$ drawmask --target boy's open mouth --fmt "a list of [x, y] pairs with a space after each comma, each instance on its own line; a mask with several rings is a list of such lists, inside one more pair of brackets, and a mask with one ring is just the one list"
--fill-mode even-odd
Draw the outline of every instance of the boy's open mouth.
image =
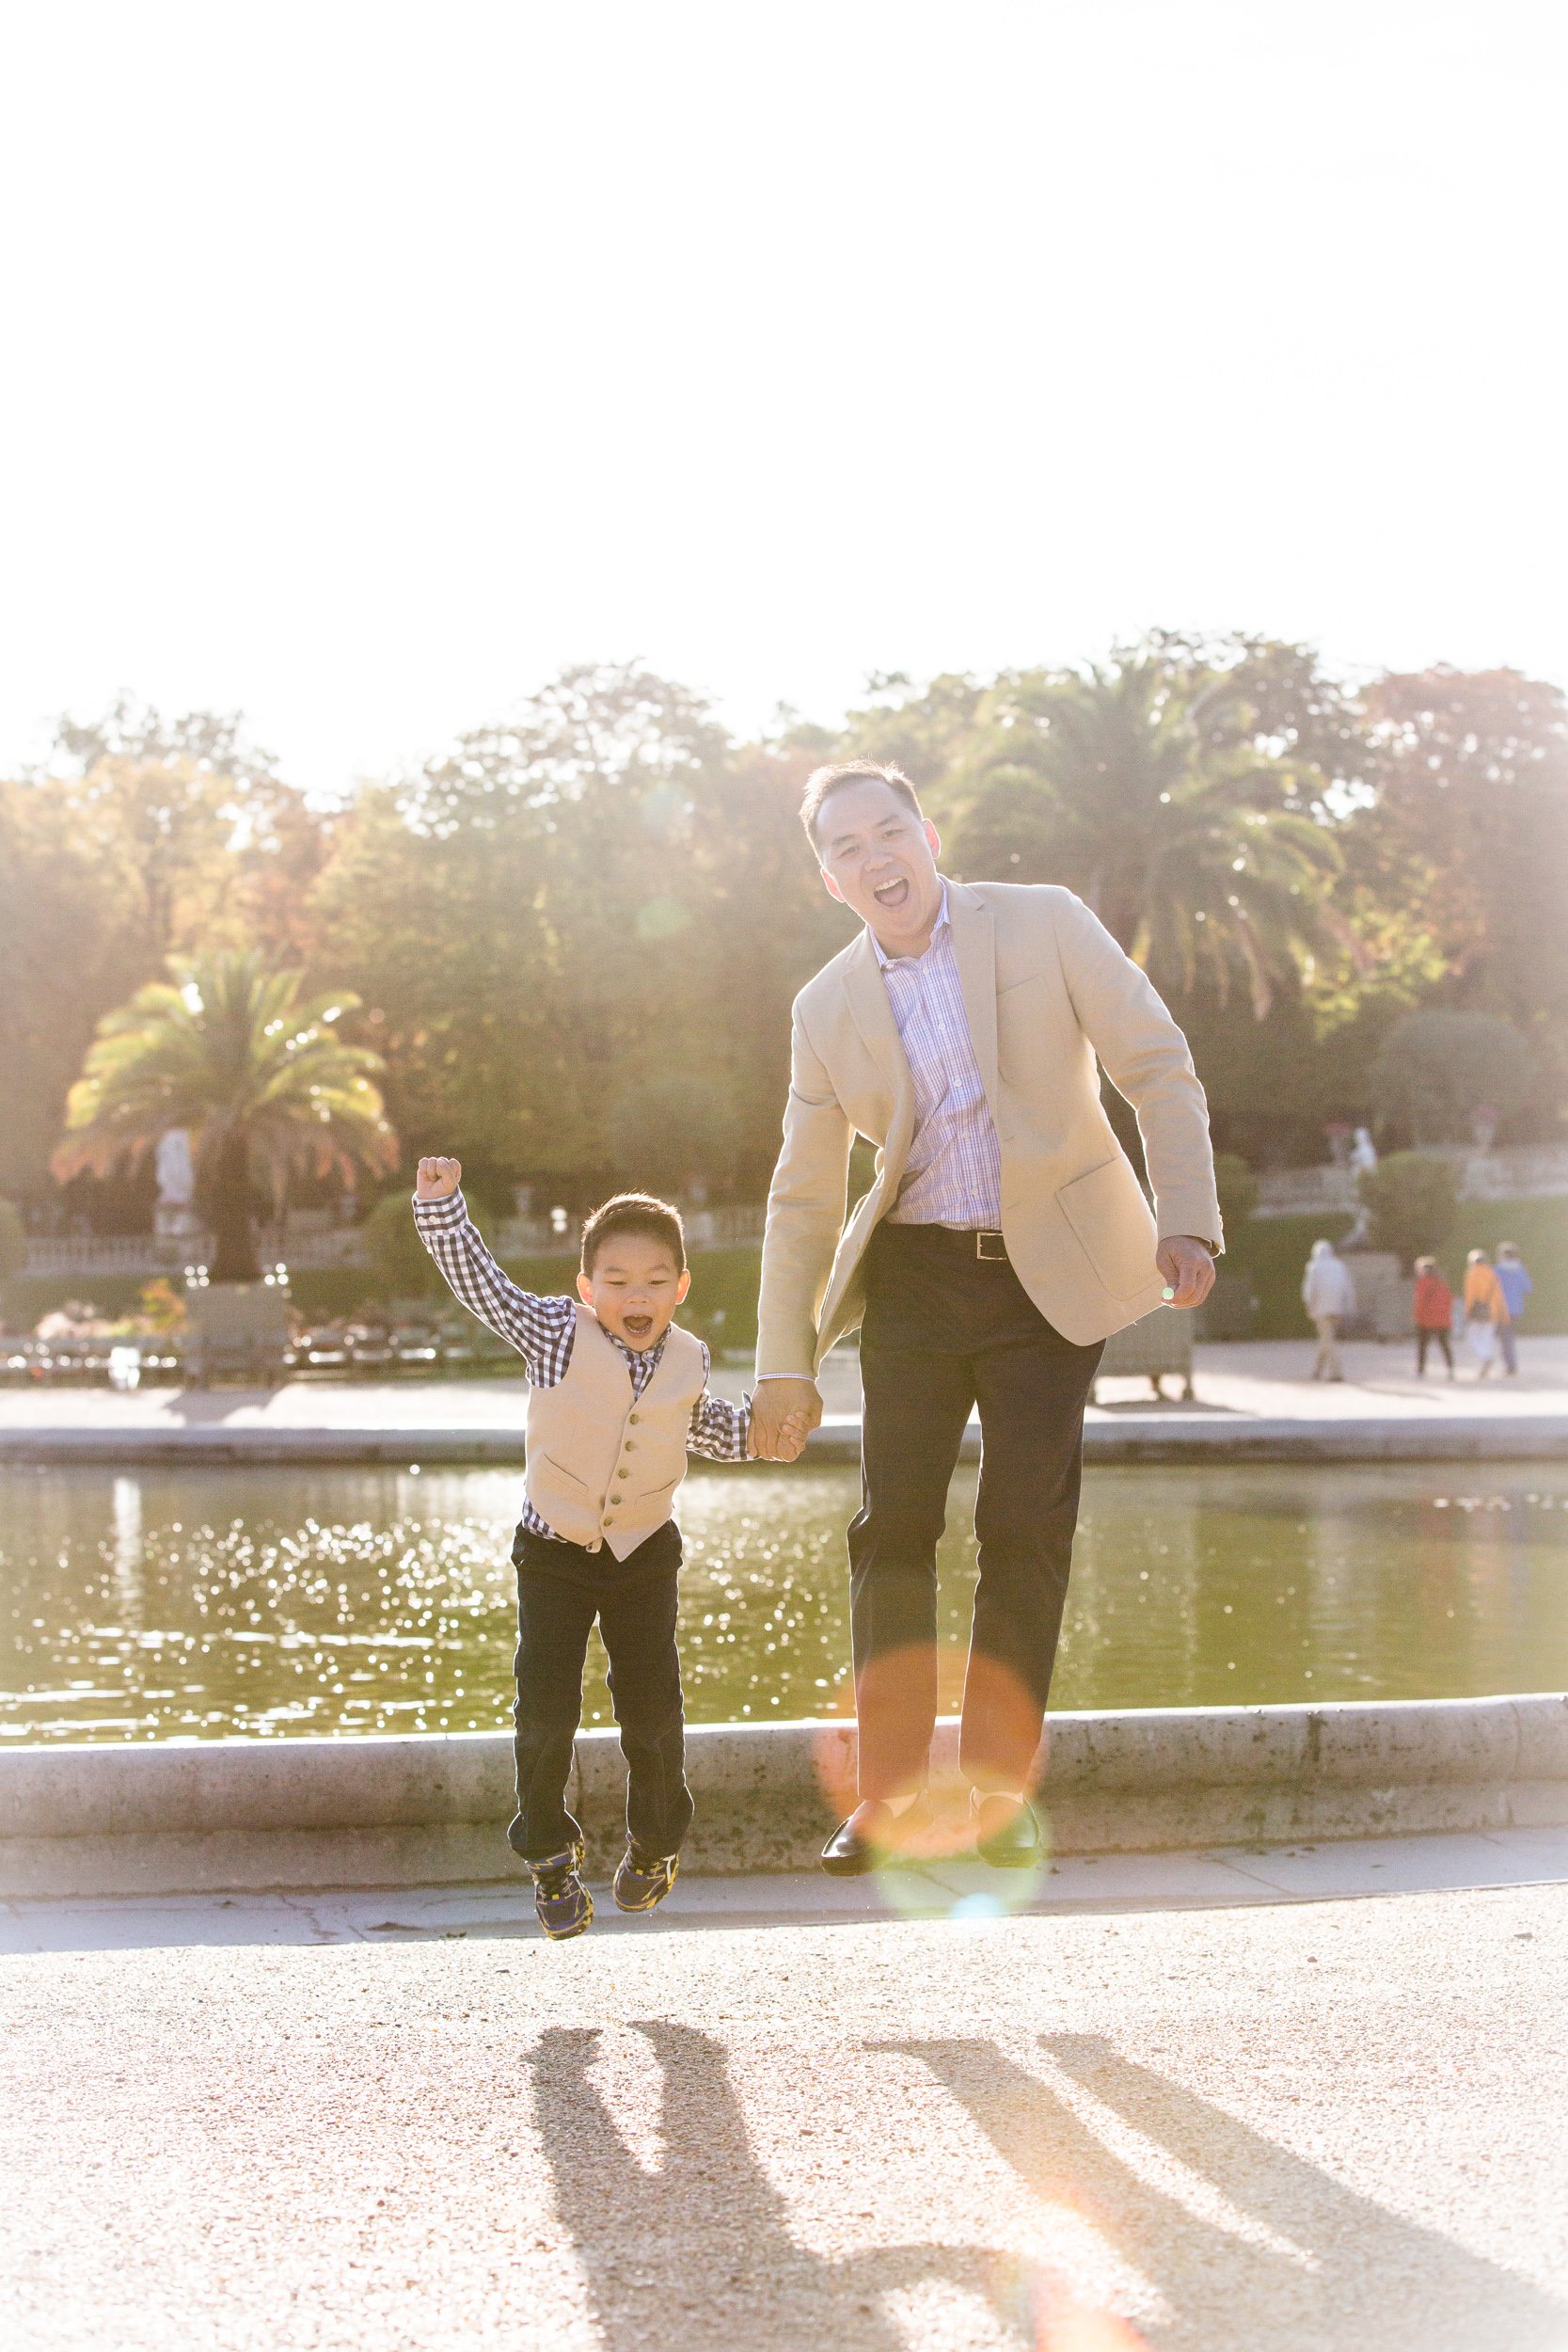
[[910, 893], [910, 884], [907, 877], [897, 877], [878, 887], [874, 893], [877, 902], [889, 911], [899, 909], [906, 903]]
[[654, 1318], [649, 1314], [628, 1314], [623, 1317], [623, 1325], [627, 1336], [635, 1339], [647, 1337], [654, 1329]]

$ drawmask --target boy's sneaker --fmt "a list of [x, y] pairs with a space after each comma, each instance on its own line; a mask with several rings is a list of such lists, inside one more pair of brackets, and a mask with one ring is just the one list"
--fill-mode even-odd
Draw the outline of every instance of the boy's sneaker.
[[651, 1912], [669, 1893], [678, 1871], [678, 1855], [652, 1856], [630, 1841], [611, 1884], [614, 1901], [623, 1912]]
[[545, 1935], [550, 1940], [566, 1940], [586, 1931], [594, 1917], [593, 1897], [578, 1876], [584, 1850], [578, 1843], [558, 1854], [528, 1865], [533, 1881], [536, 1912]]

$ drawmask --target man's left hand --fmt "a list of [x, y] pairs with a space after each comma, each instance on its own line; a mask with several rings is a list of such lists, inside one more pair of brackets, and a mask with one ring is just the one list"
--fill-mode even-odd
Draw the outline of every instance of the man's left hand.
[[1164, 1303], [1188, 1310], [1201, 1304], [1213, 1285], [1215, 1275], [1214, 1261], [1207, 1244], [1190, 1235], [1176, 1235], [1161, 1240], [1156, 1252], [1156, 1263], [1166, 1284], [1174, 1290], [1175, 1296]]

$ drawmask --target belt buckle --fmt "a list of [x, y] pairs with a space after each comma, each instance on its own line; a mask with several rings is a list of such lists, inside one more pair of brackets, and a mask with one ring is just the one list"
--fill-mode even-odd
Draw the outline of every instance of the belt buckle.
[[993, 1231], [980, 1231], [975, 1233], [977, 1260], [990, 1263], [1007, 1263], [1007, 1255], [1004, 1237], [1001, 1232]]

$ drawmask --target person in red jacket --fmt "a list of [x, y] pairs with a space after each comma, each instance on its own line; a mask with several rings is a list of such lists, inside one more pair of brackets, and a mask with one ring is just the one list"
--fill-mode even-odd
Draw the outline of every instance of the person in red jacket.
[[1454, 1366], [1450, 1340], [1454, 1298], [1433, 1258], [1426, 1255], [1415, 1261], [1415, 1284], [1414, 1315], [1417, 1348], [1417, 1376], [1423, 1376], [1429, 1346], [1435, 1340], [1447, 1365], [1449, 1379], [1454, 1379]]

